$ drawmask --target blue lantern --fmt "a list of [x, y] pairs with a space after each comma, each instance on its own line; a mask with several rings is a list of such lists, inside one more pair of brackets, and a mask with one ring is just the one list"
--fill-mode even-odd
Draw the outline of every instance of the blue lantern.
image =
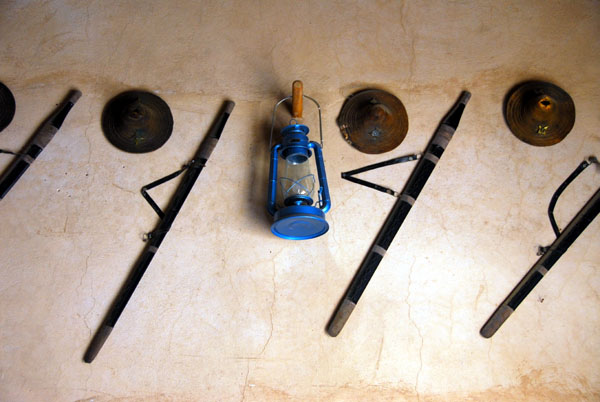
[[[293, 95], [280, 100], [274, 108], [271, 129], [271, 142], [276, 112], [279, 105], [287, 100], [292, 99], [293, 109], [291, 123], [281, 130], [281, 143], [271, 147], [268, 202], [267, 209], [274, 218], [274, 222], [271, 227], [273, 234], [285, 239], [298, 240], [311, 239], [325, 234], [329, 228], [324, 214], [329, 211], [331, 204], [322, 151], [322, 130], [320, 106], [314, 99], [302, 94], [302, 84], [299, 80], [293, 83]], [[305, 125], [298, 122], [302, 119], [302, 98], [306, 98], [314, 102], [318, 110], [319, 117], [320, 143], [308, 139], [309, 128]], [[311, 173], [310, 161], [313, 154], [316, 165], [318, 180], [318, 187], [313, 173]]]

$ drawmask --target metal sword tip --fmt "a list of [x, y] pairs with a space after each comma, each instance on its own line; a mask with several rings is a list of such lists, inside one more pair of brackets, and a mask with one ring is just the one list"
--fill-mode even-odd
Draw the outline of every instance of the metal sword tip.
[[330, 322], [327, 328], [327, 332], [330, 336], [335, 337], [338, 335], [344, 326], [356, 305], [355, 303], [345, 298], [336, 311], [334, 316]]
[[468, 91], [463, 91], [459, 100], [459, 102], [464, 104], [466, 105], [469, 101], [471, 97], [471, 93]]
[[82, 95], [82, 92], [76, 89], [74, 89], [70, 92], [69, 97], [69, 102], [70, 102], [74, 104], [79, 100]]
[[235, 106], [235, 102], [231, 101], [226, 101], [225, 112], [225, 113], [230, 114]]

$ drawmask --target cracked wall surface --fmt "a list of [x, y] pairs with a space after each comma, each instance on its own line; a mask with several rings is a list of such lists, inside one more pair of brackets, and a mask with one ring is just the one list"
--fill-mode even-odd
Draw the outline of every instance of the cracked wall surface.
[[[59, 401], [470, 400], [598, 400], [600, 396], [600, 220], [594, 221], [491, 340], [480, 337], [479, 329], [538, 258], [535, 250], [555, 238], [545, 212], [553, 192], [583, 158], [600, 154], [600, 83], [600, 3], [596, 1], [403, 1], [296, 2], [286, 1], [7, 1], [0, 2], [0, 80], [12, 90], [18, 107], [12, 124], [0, 134], [1, 149], [18, 150], [71, 87], [84, 92], [58, 133], [0, 205], [0, 401]], [[289, 94], [293, 79], [303, 79], [306, 94], [318, 100], [323, 112], [324, 153], [332, 202], [329, 233], [319, 238], [295, 243], [272, 236], [266, 209], [270, 121], [273, 104]], [[394, 197], [342, 180], [339, 173], [424, 149], [440, 121], [463, 89], [473, 93], [456, 133], [339, 337], [331, 338], [325, 332], [326, 325], [395, 201]], [[144, 246], [141, 236], [154, 228], [158, 218], [139, 193], [140, 187], [176, 170], [189, 161], [225, 99], [237, 104], [216, 149], [103, 349], [91, 366], [82, 362], [84, 351]], [[526, 79], [546, 79], [569, 91], [578, 112], [573, 130], [562, 143], [546, 148], [530, 147], [511, 134], [502, 117], [502, 102], [509, 88]], [[409, 116], [409, 134], [397, 149], [382, 155], [364, 155], [345, 143], [335, 122], [346, 96], [365, 87], [384, 88], [402, 99]], [[99, 120], [104, 106], [114, 95], [131, 88], [149, 89], [169, 103], [174, 119], [174, 134], [162, 148], [150, 154], [127, 154], [116, 149], [104, 138]], [[555, 210], [562, 228], [600, 185], [600, 171], [591, 167], [564, 193]], [[360, 177], [400, 191], [414, 165], [404, 164], [365, 173]], [[177, 183], [170, 183], [150, 191], [163, 208]], [[316, 113], [310, 112], [306, 122], [317, 134]], [[0, 155], [0, 170], [9, 165], [11, 156]]]

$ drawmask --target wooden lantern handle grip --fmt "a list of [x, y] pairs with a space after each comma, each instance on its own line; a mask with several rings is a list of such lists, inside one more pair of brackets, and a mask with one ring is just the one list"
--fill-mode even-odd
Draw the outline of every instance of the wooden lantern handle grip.
[[302, 118], [303, 110], [303, 86], [302, 81], [298, 80], [293, 82], [292, 91], [292, 118]]

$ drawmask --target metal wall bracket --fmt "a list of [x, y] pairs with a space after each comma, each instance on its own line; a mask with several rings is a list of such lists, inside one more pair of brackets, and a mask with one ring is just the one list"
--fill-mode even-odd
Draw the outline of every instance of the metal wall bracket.
[[[551, 226], [557, 238], [560, 236], [561, 232], [556, 222], [554, 215], [554, 209], [559, 197], [564, 191], [579, 175], [584, 170], [591, 164], [600, 164], [598, 160], [595, 156], [590, 156], [589, 158], [580, 163], [577, 167], [559, 187], [552, 196], [548, 209], [548, 214]], [[546, 253], [550, 246], [538, 246], [538, 250], [536, 254], [540, 256]]]
[[423, 155], [419, 154], [411, 154], [413, 155], [402, 156], [385, 161], [373, 164], [346, 172], [341, 173], [342, 178], [355, 183], [389, 194], [399, 198], [400, 192], [391, 189], [371, 182], [354, 177], [354, 175], [379, 168], [401, 163], [417, 160]]

